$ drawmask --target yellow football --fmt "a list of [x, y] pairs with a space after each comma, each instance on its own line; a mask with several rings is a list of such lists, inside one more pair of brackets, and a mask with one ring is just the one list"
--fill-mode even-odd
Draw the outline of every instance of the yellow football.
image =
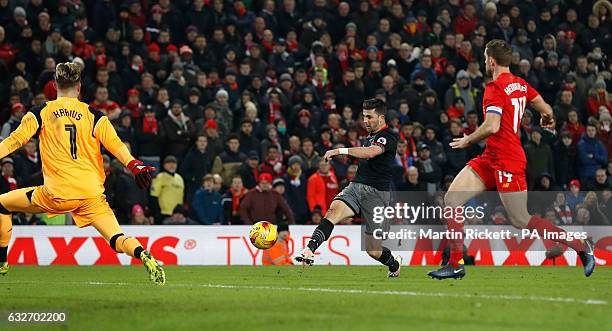
[[273, 224], [267, 221], [261, 221], [254, 224], [253, 225], [250, 230], [249, 237], [252, 244], [256, 247], [260, 249], [268, 249], [272, 247], [276, 242], [278, 238], [277, 227]]

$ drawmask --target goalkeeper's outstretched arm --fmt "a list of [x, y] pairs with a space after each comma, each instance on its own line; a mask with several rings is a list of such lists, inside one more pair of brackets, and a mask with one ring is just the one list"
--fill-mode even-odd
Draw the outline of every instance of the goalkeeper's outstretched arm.
[[151, 184], [152, 178], [151, 173], [155, 172], [155, 168], [149, 166], [145, 166], [142, 161], [136, 159], [132, 156], [127, 147], [119, 138], [114, 128], [106, 116], [102, 116], [96, 125], [94, 130], [94, 134], [108, 151], [112, 154], [125, 166], [131, 171], [138, 186], [142, 189], [148, 188]]
[[118, 159], [123, 165], [127, 167], [131, 161], [135, 159], [131, 154], [126, 145], [121, 141], [116, 132], [114, 128], [109, 120], [106, 116], [102, 116], [99, 120], [94, 130], [94, 134], [108, 151]]
[[0, 143], [0, 159], [4, 158], [23, 146], [35, 135], [39, 127], [39, 123], [35, 116], [32, 112], [28, 112], [23, 117], [20, 124], [15, 131], [14, 131]]

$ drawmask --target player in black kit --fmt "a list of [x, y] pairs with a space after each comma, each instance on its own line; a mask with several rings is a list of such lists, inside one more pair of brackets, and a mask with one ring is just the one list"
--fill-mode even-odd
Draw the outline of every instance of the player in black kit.
[[369, 135], [363, 142], [363, 147], [340, 148], [327, 151], [324, 156], [324, 160], [328, 162], [337, 155], [348, 155], [360, 159], [357, 173], [349, 185], [335, 197], [326, 214], [313, 233], [311, 239], [295, 261], [314, 264], [314, 252], [320, 245], [330, 237], [335, 224], [361, 213], [365, 221], [365, 240], [366, 250], [369, 255], [389, 268], [389, 277], [398, 277], [400, 273], [401, 257], [394, 257], [389, 249], [382, 246], [381, 240], [375, 239], [373, 235], [374, 230], [386, 227], [386, 222], [378, 223], [373, 221], [373, 211], [375, 207], [385, 207], [389, 205], [390, 199], [391, 165], [396, 153], [397, 136], [386, 124], [386, 104], [380, 99], [368, 99], [363, 102], [363, 121]]

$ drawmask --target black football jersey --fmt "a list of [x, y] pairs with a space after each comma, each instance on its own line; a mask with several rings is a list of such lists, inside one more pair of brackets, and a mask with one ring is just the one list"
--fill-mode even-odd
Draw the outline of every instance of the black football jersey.
[[362, 146], [367, 147], [373, 145], [377, 145], [383, 148], [383, 153], [371, 159], [359, 159], [358, 170], [353, 180], [355, 182], [371, 186], [382, 191], [389, 191], [392, 174], [392, 163], [395, 158], [398, 138], [396, 133], [392, 131], [393, 130], [386, 126], [376, 133], [372, 133], [362, 141]]

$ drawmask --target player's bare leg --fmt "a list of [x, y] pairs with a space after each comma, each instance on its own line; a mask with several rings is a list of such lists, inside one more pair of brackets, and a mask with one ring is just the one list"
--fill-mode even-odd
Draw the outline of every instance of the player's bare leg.
[[[522, 191], [520, 192], [500, 192], [500, 197], [510, 220], [512, 225], [520, 229], [525, 229], [536, 230], [542, 239], [545, 235], [545, 232], [549, 234], [558, 233], [566, 233], [563, 229], [536, 215], [530, 215], [527, 209], [528, 191]], [[560, 238], [567, 238], [566, 236], [559, 235], [548, 238], [570, 247], [577, 252], [583, 264], [585, 277], [589, 277], [595, 269], [594, 246], [590, 240], [575, 240], [557, 239]]]
[[22, 212], [39, 213], [43, 211], [31, 203], [30, 199], [34, 188], [30, 187], [11, 191], [7, 193], [0, 195], [0, 275], [4, 276], [9, 272], [9, 267], [7, 259], [8, 251], [8, 247], [12, 233], [12, 212]]
[[398, 255], [394, 257], [389, 249], [383, 246], [382, 245], [382, 240], [374, 238], [374, 235], [366, 234], [365, 242], [366, 244], [366, 250], [369, 256], [385, 265], [389, 268], [388, 277], [391, 278], [396, 278], [400, 276], [400, 272], [402, 260], [401, 256]]
[[354, 216], [354, 212], [347, 204], [339, 200], [333, 200], [325, 216], [314, 231], [310, 240], [307, 245], [295, 259], [298, 262], [310, 265], [314, 264], [314, 253], [319, 246], [330, 237], [335, 225], [346, 219]]
[[[456, 208], [462, 206], [468, 201], [482, 192], [486, 191], [486, 187], [481, 179], [470, 166], [465, 166], [452, 182], [444, 198], [444, 203], [446, 207]], [[438, 279], [451, 278], [461, 278], [465, 276], [465, 269], [463, 265], [463, 239], [464, 223], [453, 219], [446, 219], [447, 229], [452, 232], [461, 233], [460, 237], [449, 240], [451, 253], [448, 264], [437, 270], [427, 273], [430, 277]]]
[[124, 253], [135, 258], [142, 260], [143, 263], [149, 275], [151, 281], [158, 285], [164, 285], [166, 280], [164, 270], [150, 253], [144, 249], [137, 239], [124, 235], [117, 221], [114, 217], [105, 217], [97, 220], [91, 224], [105, 239], [114, 250], [119, 253]]

